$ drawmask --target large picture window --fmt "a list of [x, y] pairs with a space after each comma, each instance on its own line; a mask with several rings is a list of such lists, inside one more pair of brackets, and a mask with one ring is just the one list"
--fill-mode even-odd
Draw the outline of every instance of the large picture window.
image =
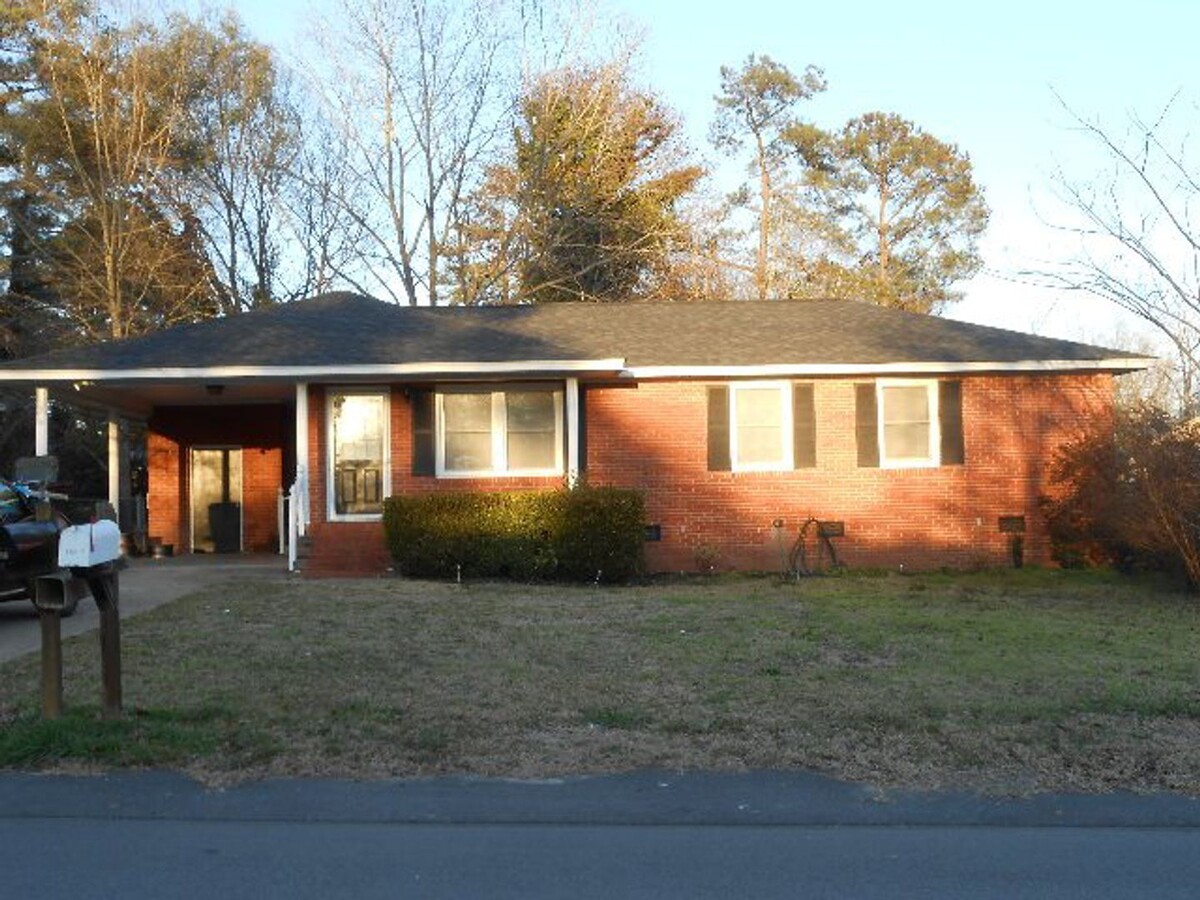
[[563, 470], [563, 396], [562, 391], [529, 388], [500, 391], [445, 391], [437, 394], [438, 425], [437, 475], [450, 477], [561, 474]]
[[389, 491], [389, 468], [388, 395], [383, 391], [336, 391], [330, 393], [328, 407], [330, 462], [330, 513], [335, 518], [378, 517], [382, 512], [382, 504]]
[[936, 381], [879, 381], [877, 387], [878, 399], [880, 466], [896, 468], [939, 466], [938, 393]]

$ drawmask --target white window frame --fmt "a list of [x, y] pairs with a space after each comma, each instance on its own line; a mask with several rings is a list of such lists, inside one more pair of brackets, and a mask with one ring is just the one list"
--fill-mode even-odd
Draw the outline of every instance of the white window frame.
[[[564, 391], [562, 387], [548, 387], [543, 384], [508, 384], [495, 388], [437, 388], [435, 395], [436, 422], [435, 433], [435, 473], [438, 478], [449, 479], [540, 477], [555, 477], [565, 475], [564, 444]], [[507, 465], [507, 417], [506, 394], [523, 392], [540, 392], [553, 394], [555, 430], [554, 436], [555, 462], [553, 468], [509, 469]], [[457, 393], [488, 394], [491, 398], [491, 434], [492, 468], [478, 470], [448, 470], [445, 461], [445, 427], [444, 396]]]
[[[880, 467], [893, 469], [934, 468], [940, 466], [941, 437], [940, 432], [939, 383], [938, 379], [879, 379], [876, 383], [876, 396], [877, 430]], [[884, 392], [886, 388], [913, 388], [920, 387], [926, 390], [930, 421], [929, 426], [929, 455], [922, 458], [909, 458], [893, 459], [888, 456], [886, 441]]]
[[385, 499], [391, 495], [391, 393], [388, 387], [365, 386], [335, 387], [326, 388], [325, 405], [326, 429], [326, 508], [327, 522], [378, 521], [382, 519], [382, 511], [378, 513], [336, 513], [336, 484], [334, 430], [334, 407], [336, 398], [350, 396], [379, 396], [383, 398], [382, 410], [383, 424], [382, 495]]
[[[768, 472], [789, 471], [794, 468], [794, 435], [792, 386], [790, 381], [750, 381], [729, 383], [729, 455], [732, 472]], [[779, 391], [781, 407], [781, 460], [753, 463], [742, 463], [738, 457], [738, 436], [737, 397], [739, 392], [752, 389], [771, 389]]]

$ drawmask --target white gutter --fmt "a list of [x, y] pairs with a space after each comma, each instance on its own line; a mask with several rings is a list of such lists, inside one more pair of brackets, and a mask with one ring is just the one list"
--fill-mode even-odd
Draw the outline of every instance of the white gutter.
[[750, 378], [916, 374], [940, 374], [1004, 372], [1130, 371], [1149, 367], [1157, 361], [1153, 357], [1140, 358], [1113, 358], [1097, 360], [1032, 360], [1009, 362], [907, 362], [883, 363], [780, 364], [740, 366], [636, 366], [625, 369], [621, 375], [632, 380], [699, 378]]
[[0, 369], [0, 382], [74, 383], [180, 381], [204, 381], [219, 382], [246, 379], [298, 380], [392, 378], [431, 376], [463, 377], [509, 375], [617, 374], [624, 379], [637, 380], [698, 378], [759, 378], [873, 375], [1101, 371], [1130, 371], [1149, 367], [1157, 361], [1152, 356], [1090, 360], [1055, 360], [931, 362], [779, 364], [735, 366], [625, 366], [625, 359], [504, 361], [500, 362], [438, 362], [325, 366], [262, 366], [158, 367], [122, 369]]
[[396, 364], [356, 364], [329, 366], [261, 366], [159, 367], [120, 369], [0, 369], [0, 381], [75, 382], [200, 380], [221, 381], [244, 379], [295, 379], [395, 377], [438, 375], [477, 376], [519, 374], [613, 373], [625, 371], [624, 358], [592, 360], [539, 360], [492, 362], [435, 362]]

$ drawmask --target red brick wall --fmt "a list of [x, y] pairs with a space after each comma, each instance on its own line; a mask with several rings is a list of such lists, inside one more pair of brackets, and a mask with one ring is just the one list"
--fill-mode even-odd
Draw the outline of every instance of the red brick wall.
[[[641, 488], [646, 492], [649, 521], [662, 526], [662, 542], [647, 544], [647, 561], [652, 570], [692, 570], [713, 561], [718, 568], [780, 569], [782, 543], [789, 544], [807, 517], [845, 522], [845, 536], [833, 541], [843, 561], [852, 566], [960, 567], [1010, 564], [1009, 536], [998, 532], [999, 516], [1025, 516], [1024, 559], [1037, 563], [1049, 563], [1049, 547], [1038, 503], [1056, 447], [1092, 423], [1110, 421], [1113, 377], [1103, 374], [1062, 376], [981, 376], [962, 379], [966, 465], [918, 469], [858, 468], [856, 455], [854, 382], [846, 379], [816, 382], [817, 467], [788, 473], [707, 472], [705, 384], [697, 383], [644, 383], [635, 388], [592, 389], [587, 392], [588, 476], [591, 482]], [[777, 518], [785, 523], [780, 536], [772, 524]]]
[[[376, 574], [386, 570], [390, 562], [383, 539], [382, 526], [376, 523], [327, 521], [327, 470], [326, 389], [315, 385], [309, 389], [309, 456], [312, 511], [312, 555], [301, 570], [308, 576], [323, 577], [354, 573]], [[507, 490], [557, 487], [562, 484], [562, 477], [493, 479], [438, 479], [430, 477], [414, 477], [411, 473], [412, 447], [410, 406], [403, 387], [394, 387], [390, 393], [391, 469], [391, 494], [425, 493], [444, 490]]]
[[[662, 382], [586, 389], [588, 481], [637, 488], [646, 492], [648, 522], [661, 525], [662, 541], [647, 543], [647, 562], [652, 571], [691, 571], [713, 563], [719, 569], [776, 570], [801, 523], [810, 516], [845, 522], [845, 536], [834, 541], [843, 562], [856, 567], [882, 566], [916, 568], [1010, 564], [1010, 537], [998, 531], [999, 516], [1025, 516], [1024, 558], [1031, 563], [1049, 563], [1049, 548], [1037, 498], [1047, 490], [1047, 471], [1056, 447], [1091, 425], [1111, 421], [1112, 375], [1035, 375], [963, 377], [965, 465], [925, 469], [858, 468], [855, 452], [854, 380], [831, 379], [816, 381], [817, 467], [788, 472], [740, 473], [707, 471], [706, 383]], [[310, 570], [320, 574], [385, 569], [381, 525], [326, 522], [324, 390], [310, 388], [310, 463], [315, 556]], [[392, 494], [449, 490], [495, 490], [558, 487], [562, 478], [449, 480], [411, 476], [410, 410], [403, 388], [391, 390]], [[772, 527], [777, 518], [785, 522], [781, 532]]]
[[157, 407], [150, 421], [147, 442], [149, 487], [148, 504], [149, 534], [175, 546], [176, 553], [187, 552], [191, 544], [188, 479], [188, 450], [195, 446], [227, 445], [243, 447], [243, 542], [246, 550], [271, 551], [278, 549], [277, 512], [277, 492], [284, 481], [283, 462], [284, 439], [291, 421], [289, 408], [278, 405], [243, 406]]

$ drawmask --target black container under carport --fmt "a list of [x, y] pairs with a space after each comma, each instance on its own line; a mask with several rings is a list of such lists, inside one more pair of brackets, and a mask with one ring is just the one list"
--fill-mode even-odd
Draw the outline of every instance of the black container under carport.
[[239, 502], [220, 502], [209, 505], [209, 523], [215, 553], [236, 553], [241, 551], [241, 511]]

